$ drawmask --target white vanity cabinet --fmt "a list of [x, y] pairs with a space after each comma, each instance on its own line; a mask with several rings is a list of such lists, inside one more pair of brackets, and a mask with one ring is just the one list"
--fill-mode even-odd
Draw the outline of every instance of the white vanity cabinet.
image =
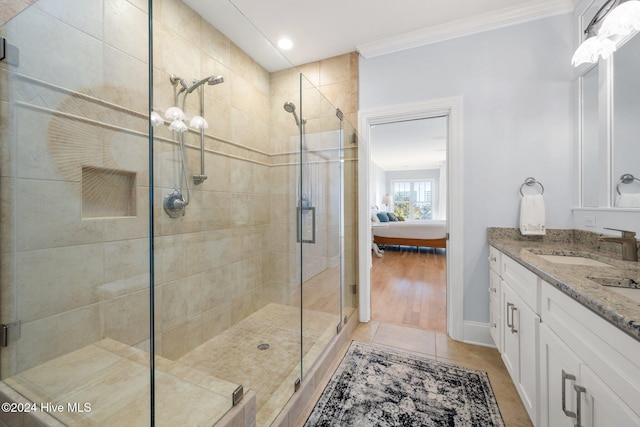
[[537, 427], [640, 427], [640, 341], [628, 335], [577, 301], [495, 248], [490, 246], [490, 291], [498, 281], [500, 313], [494, 313], [494, 301], [491, 302], [491, 319], [498, 319], [501, 326], [501, 337], [496, 340], [492, 327], [492, 335], [533, 424]]
[[540, 365], [540, 427], [580, 426], [585, 427], [640, 426], [640, 407], [637, 402], [640, 397], [640, 363], [637, 356], [640, 349], [640, 343], [593, 313], [549, 284], [543, 281], [541, 290]]
[[533, 424], [537, 426], [538, 410], [538, 354], [540, 318], [537, 312], [539, 297], [539, 280], [537, 276], [503, 254], [501, 254], [501, 281], [502, 349], [502, 357], [531, 420]]

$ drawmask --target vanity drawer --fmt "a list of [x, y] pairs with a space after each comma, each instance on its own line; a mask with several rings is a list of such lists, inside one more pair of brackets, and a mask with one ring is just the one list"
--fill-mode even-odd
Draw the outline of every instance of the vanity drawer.
[[540, 296], [539, 287], [539, 277], [506, 255], [502, 254], [501, 259], [501, 275], [503, 279], [528, 306], [537, 314], [540, 312], [539, 307]]

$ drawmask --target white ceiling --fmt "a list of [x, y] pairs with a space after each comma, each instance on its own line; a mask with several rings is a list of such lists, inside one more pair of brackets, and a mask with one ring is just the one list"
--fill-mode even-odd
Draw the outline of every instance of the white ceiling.
[[357, 50], [366, 58], [476, 32], [559, 13], [570, 12], [577, 0], [498, 0], [323, 0], [317, 1], [301, 0], [183, 0], [261, 64], [269, 71], [285, 68], [287, 63], [277, 54], [277, 50], [264, 41], [265, 36], [274, 46], [281, 37], [289, 37], [295, 46], [284, 54], [293, 65], [300, 65]]
[[370, 135], [371, 155], [371, 160], [385, 171], [417, 170], [438, 168], [440, 164], [446, 162], [447, 117], [437, 117], [435, 118], [423, 119], [390, 123], [372, 126]]

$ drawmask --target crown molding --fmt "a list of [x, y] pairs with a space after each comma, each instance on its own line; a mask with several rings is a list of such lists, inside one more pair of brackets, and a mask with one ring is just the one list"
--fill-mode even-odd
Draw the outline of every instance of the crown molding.
[[516, 6], [453, 21], [403, 34], [382, 39], [377, 41], [365, 43], [356, 46], [359, 53], [365, 58], [370, 58], [417, 47], [452, 39], [490, 30], [513, 25], [554, 15], [573, 12], [574, 7], [573, 2], [569, 0], [548, 0], [544, 2], [528, 2], [521, 6]]

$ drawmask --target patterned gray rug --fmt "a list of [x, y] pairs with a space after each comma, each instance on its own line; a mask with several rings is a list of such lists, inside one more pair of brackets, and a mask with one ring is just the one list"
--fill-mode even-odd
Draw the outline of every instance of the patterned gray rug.
[[485, 427], [490, 426], [503, 427], [504, 424], [486, 373], [432, 360], [374, 345], [353, 341], [347, 352], [306, 422], [304, 427], [319, 426], [345, 427], [350, 426], [480, 426]]

